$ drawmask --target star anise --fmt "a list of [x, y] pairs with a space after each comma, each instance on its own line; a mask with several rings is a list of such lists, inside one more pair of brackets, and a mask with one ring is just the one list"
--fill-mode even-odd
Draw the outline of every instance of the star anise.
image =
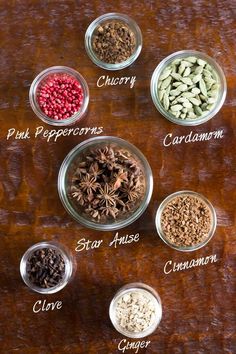
[[122, 182], [126, 181], [127, 183], [128, 179], [128, 175], [127, 171], [125, 171], [122, 169], [121, 169], [118, 171], [119, 172], [114, 174], [114, 178], [115, 182], [114, 183], [113, 188], [116, 190], [121, 187]]
[[85, 209], [85, 213], [97, 221], [100, 221], [101, 217], [101, 214], [99, 210], [95, 209], [90, 205], [89, 204], [88, 208]]
[[108, 217], [108, 216], [112, 216], [115, 220], [117, 216], [117, 215], [119, 212], [119, 211], [116, 207], [106, 206], [104, 207], [103, 207], [99, 210], [101, 210], [101, 214], [104, 215]]
[[142, 184], [140, 180], [140, 177], [135, 175], [136, 174], [132, 174], [130, 177], [129, 182], [129, 187], [135, 187], [137, 189], [141, 189]]
[[116, 205], [116, 200], [118, 196], [116, 193], [116, 192], [107, 182], [104, 187], [100, 187], [99, 189], [99, 193], [101, 193], [97, 195], [97, 198], [100, 199], [100, 204], [101, 206], [105, 205], [107, 207], [111, 206], [115, 207]]
[[114, 160], [112, 159], [109, 160], [108, 159], [106, 163], [106, 167], [107, 167], [109, 171], [116, 170], [118, 170], [120, 168], [120, 164], [117, 163], [115, 158]]
[[95, 162], [94, 163], [93, 162], [89, 168], [89, 173], [95, 177], [96, 178], [104, 172], [104, 169], [101, 169], [98, 164], [99, 163]]
[[111, 159], [115, 158], [115, 155], [113, 149], [107, 146], [107, 147], [101, 149], [97, 149], [96, 152], [96, 161], [97, 159], [100, 163], [104, 163], [108, 160], [106, 159]]
[[71, 190], [72, 192], [71, 194], [74, 199], [76, 199], [79, 204], [79, 205], [83, 206], [84, 205], [86, 200], [86, 196], [84, 194], [81, 189], [77, 188], [76, 186], [72, 186]]
[[117, 164], [117, 157], [116, 157], [113, 149], [109, 147], [105, 147], [107, 148], [97, 150], [97, 156], [96, 158], [103, 166], [108, 168], [108, 170], [112, 171], [113, 169], [117, 169], [119, 166], [119, 164]]
[[130, 201], [135, 201], [140, 195], [140, 189], [135, 186], [136, 185], [131, 186], [127, 184], [125, 184], [127, 185], [121, 188], [120, 189], [121, 192], [123, 192], [122, 197], [128, 197], [126, 198]]
[[91, 206], [95, 209], [96, 209], [100, 202], [100, 200], [96, 198], [91, 201]]
[[96, 178], [87, 173], [79, 184], [80, 188], [81, 186], [82, 191], [87, 192], [88, 195], [90, 195], [97, 190], [98, 187], [99, 189], [100, 184], [96, 182]]
[[87, 173], [86, 164], [86, 162], [80, 162], [78, 165], [78, 166], [75, 171], [75, 176], [81, 177], [83, 175]]
[[145, 191], [144, 174], [141, 162], [128, 150], [110, 145], [99, 148], [91, 148], [84, 153], [83, 158], [77, 165], [72, 176], [70, 192], [72, 197], [78, 204], [82, 208], [83, 212], [95, 222], [105, 223], [110, 219], [117, 219], [119, 216], [129, 214], [136, 209], [141, 201]]
[[140, 164], [138, 160], [129, 152], [128, 151], [120, 150], [118, 153], [119, 159], [122, 165], [127, 167], [127, 169], [132, 170], [132, 174], [139, 174], [140, 172]]

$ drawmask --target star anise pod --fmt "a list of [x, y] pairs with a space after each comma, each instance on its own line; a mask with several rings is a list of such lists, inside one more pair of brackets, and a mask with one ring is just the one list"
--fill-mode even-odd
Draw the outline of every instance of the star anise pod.
[[132, 174], [130, 177], [129, 182], [129, 187], [133, 187], [133, 186], [137, 188], [135, 189], [141, 189], [142, 184], [140, 180], [140, 177], [135, 175], [136, 174]]
[[113, 188], [116, 190], [121, 187], [122, 182], [126, 181], [127, 183], [128, 179], [128, 175], [127, 171], [125, 171], [122, 169], [121, 169], [118, 171], [119, 172], [114, 174], [114, 178], [115, 182], [114, 183]]
[[97, 208], [100, 202], [100, 200], [96, 198], [95, 198], [91, 201], [91, 205], [95, 210]]
[[109, 171], [118, 170], [120, 168], [120, 164], [118, 163], [117, 163], [116, 159], [109, 159], [111, 160], [107, 160], [106, 165], [106, 166]]
[[97, 195], [97, 198], [100, 199], [100, 204], [101, 206], [105, 205], [107, 207], [111, 206], [115, 207], [116, 205], [116, 200], [118, 196], [113, 188], [106, 183], [104, 187], [99, 187], [99, 193], [101, 193]]
[[124, 213], [129, 212], [135, 208], [135, 202], [133, 201], [127, 201], [124, 205], [122, 209], [122, 210]]
[[84, 194], [81, 189], [77, 188], [76, 186], [72, 186], [71, 189], [72, 194], [71, 192], [71, 194], [74, 199], [76, 199], [79, 204], [79, 205], [83, 206], [84, 205], [86, 200], [86, 196]]
[[140, 169], [138, 160], [131, 155], [128, 151], [126, 151], [120, 150], [122, 151], [118, 151], [118, 155], [120, 163], [124, 166], [124, 165], [130, 170], [132, 170], [132, 174], [138, 174], [140, 173]]
[[104, 147], [106, 148], [102, 148], [95, 150], [95, 159], [101, 163], [102, 163], [102, 164], [106, 162], [106, 160], [110, 158], [110, 157], [114, 157], [114, 152], [108, 147]]
[[101, 217], [101, 214], [99, 210], [95, 209], [90, 205], [85, 209], [85, 213], [97, 221], [100, 221]]
[[89, 194], [88, 192], [87, 199], [90, 204], [94, 199], [94, 195], [92, 191], [91, 190]]
[[134, 201], [139, 197], [141, 193], [140, 194], [140, 189], [135, 186], [136, 185], [130, 186], [131, 185], [127, 185], [121, 188], [120, 189], [121, 192], [123, 192], [122, 197], [127, 197], [130, 202]]
[[104, 215], [108, 217], [108, 216], [112, 216], [115, 220], [117, 216], [117, 215], [119, 212], [119, 211], [116, 207], [106, 206], [104, 207], [103, 207], [99, 210], [101, 210], [101, 214]]
[[111, 171], [114, 169], [118, 168], [119, 166], [117, 163], [117, 159], [115, 155], [114, 150], [110, 147], [106, 147], [103, 149], [97, 149], [97, 154], [96, 158], [100, 164], [101, 163], [104, 167], [106, 167]]
[[81, 182], [79, 184], [82, 190], [82, 191], [86, 191], [88, 195], [89, 195], [93, 194], [93, 190], [95, 192], [100, 185], [100, 184], [96, 182], [96, 178], [87, 173], [83, 178]]
[[94, 162], [94, 164], [93, 162], [89, 168], [89, 173], [95, 177], [96, 178], [104, 172], [104, 170], [100, 168], [97, 162]]
[[81, 177], [83, 175], [87, 173], [86, 164], [86, 162], [80, 162], [78, 165], [78, 166], [75, 171], [75, 176]]

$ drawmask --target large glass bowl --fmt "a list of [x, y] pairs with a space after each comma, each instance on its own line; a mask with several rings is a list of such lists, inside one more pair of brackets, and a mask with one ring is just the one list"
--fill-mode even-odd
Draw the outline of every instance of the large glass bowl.
[[[97, 137], [89, 139], [76, 146], [65, 158], [61, 166], [58, 177], [58, 192], [63, 205], [70, 215], [77, 221], [83, 225], [92, 229], [108, 231], [122, 228], [132, 223], [140, 217], [147, 207], [151, 198], [153, 187], [153, 178], [151, 169], [144, 155], [132, 144], [120, 138], [109, 136], [105, 136], [101, 137]], [[91, 151], [91, 149], [100, 149], [105, 147], [120, 148], [130, 152], [130, 153], [139, 163], [142, 169], [145, 183], [144, 194], [136, 209], [129, 213], [127, 213], [121, 217], [114, 220], [110, 220], [106, 222], [97, 222], [85, 214], [84, 210], [77, 205], [70, 196], [71, 184], [71, 179], [76, 166], [82, 157], [86, 159], [86, 152]]]

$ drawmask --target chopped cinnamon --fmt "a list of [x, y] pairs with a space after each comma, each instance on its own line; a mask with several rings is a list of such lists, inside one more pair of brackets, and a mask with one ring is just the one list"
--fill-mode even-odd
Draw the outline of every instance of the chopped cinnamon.
[[206, 202], [202, 198], [188, 194], [182, 194], [175, 197], [168, 202], [164, 208], [161, 215], [161, 227], [167, 241], [176, 246], [185, 247], [193, 246], [202, 243], [207, 239], [211, 229], [212, 223], [212, 214], [210, 209]]

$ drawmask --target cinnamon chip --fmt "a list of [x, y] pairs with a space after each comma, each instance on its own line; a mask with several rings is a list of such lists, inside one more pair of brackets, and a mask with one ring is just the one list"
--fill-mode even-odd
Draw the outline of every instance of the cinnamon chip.
[[210, 209], [206, 202], [199, 196], [194, 196], [187, 194], [182, 194], [171, 199], [166, 205], [161, 215], [161, 227], [167, 241], [174, 245], [186, 247], [187, 246], [193, 246], [204, 242], [208, 238], [212, 225], [212, 214]]

